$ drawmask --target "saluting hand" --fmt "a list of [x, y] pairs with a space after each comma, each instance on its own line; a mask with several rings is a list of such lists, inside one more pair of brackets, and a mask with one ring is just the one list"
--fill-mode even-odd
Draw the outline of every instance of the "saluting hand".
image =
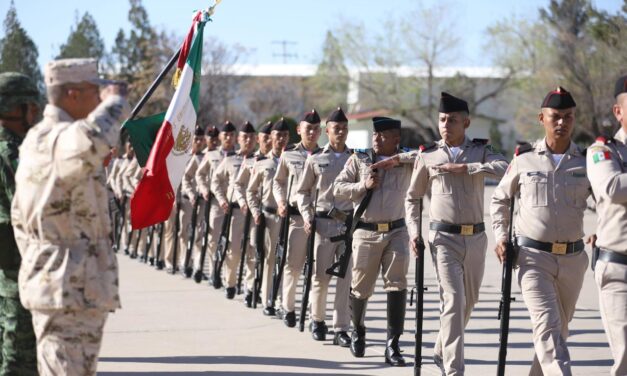
[[466, 164], [462, 163], [446, 163], [441, 165], [433, 166], [433, 167], [436, 171], [440, 172], [457, 173], [467, 173], [468, 169]]
[[375, 163], [369, 168], [373, 169], [377, 169], [380, 168], [386, 170], [387, 170], [391, 169], [400, 164], [400, 158], [398, 154], [391, 157], [381, 161]]
[[495, 252], [500, 262], [503, 263], [506, 261], [506, 252], [507, 242], [502, 240], [498, 242], [495, 248]]

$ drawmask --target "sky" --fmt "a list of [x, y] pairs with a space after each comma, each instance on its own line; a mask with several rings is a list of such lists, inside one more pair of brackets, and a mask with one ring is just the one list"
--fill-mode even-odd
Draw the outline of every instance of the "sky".
[[[327, 30], [339, 27], [343, 18], [363, 22], [369, 30], [380, 31], [382, 22], [386, 16], [403, 15], [422, 6], [429, 7], [441, 2], [430, 0], [389, 0], [383, 1], [361, 0], [223, 0], [218, 6], [211, 22], [205, 29], [205, 36], [211, 35], [228, 45], [240, 44], [249, 51], [243, 64], [283, 64], [282, 47], [280, 41], [288, 41], [287, 52], [298, 56], [286, 60], [291, 64], [317, 64], [320, 58], [323, 41]], [[128, 0], [14, 0], [19, 20], [39, 48], [39, 61], [42, 66], [58, 54], [60, 45], [65, 42], [77, 15], [81, 16], [86, 10], [94, 17], [109, 51], [119, 28], [129, 29], [127, 14], [130, 7]], [[492, 62], [484, 50], [487, 37], [486, 28], [498, 21], [514, 16], [532, 19], [538, 17], [538, 9], [547, 6], [549, 0], [475, 0], [469, 1], [452, 0], [447, 2], [454, 20], [455, 31], [462, 39], [454, 61], [448, 63], [452, 66], [490, 66]], [[196, 0], [143, 0], [143, 5], [147, 10], [151, 24], [183, 36], [189, 28], [194, 10], [208, 7], [212, 2]], [[595, 7], [615, 13], [622, 7], [622, 0], [595, 0]], [[4, 19], [11, 0], [0, 0], [0, 17]], [[2, 27], [0, 38], [5, 34]]]

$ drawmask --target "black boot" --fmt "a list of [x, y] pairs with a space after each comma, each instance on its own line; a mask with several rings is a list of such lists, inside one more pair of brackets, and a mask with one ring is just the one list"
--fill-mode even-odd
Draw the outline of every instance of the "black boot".
[[311, 329], [312, 334], [312, 338], [317, 341], [322, 341], [326, 340], [326, 336], [328, 329], [324, 321], [312, 321], [310, 329]]
[[245, 296], [244, 300], [246, 307], [251, 308], [252, 308], [252, 305], [253, 295], [252, 291], [248, 291]]
[[236, 288], [234, 287], [227, 287], [226, 290], [226, 298], [230, 300], [234, 298], [236, 292]]
[[295, 311], [290, 311], [292, 312], [286, 312], [283, 318], [283, 321], [286, 326], [290, 328], [291, 328], [296, 326], [296, 320]]
[[351, 318], [354, 328], [351, 338], [350, 350], [354, 357], [363, 357], [365, 354], [365, 335], [366, 329], [364, 323], [367, 303], [367, 299], [359, 299], [351, 295], [350, 297], [351, 309]]
[[403, 290], [401, 291], [393, 291], [387, 293], [387, 313], [388, 331], [385, 353], [385, 362], [393, 366], [405, 366], [406, 364], [399, 347], [399, 339], [401, 334], [403, 333], [405, 316], [407, 291]]

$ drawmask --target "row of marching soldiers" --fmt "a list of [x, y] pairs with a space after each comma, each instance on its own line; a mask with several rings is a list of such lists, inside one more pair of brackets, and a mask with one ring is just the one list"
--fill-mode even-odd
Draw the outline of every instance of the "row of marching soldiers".
[[[464, 374], [464, 331], [478, 298], [484, 271], [487, 242], [484, 219], [484, 178], [501, 179], [489, 205], [497, 244], [495, 251], [501, 261], [506, 261], [506, 248], [514, 243], [519, 285], [532, 320], [535, 355], [530, 375], [571, 375], [571, 362], [566, 341], [588, 262], [582, 239], [587, 196], [594, 190], [600, 226], [594, 255], [601, 310], [615, 363], [611, 374], [625, 375], [625, 343], [627, 339], [627, 306], [625, 302], [626, 158], [624, 131], [627, 127], [627, 76], [616, 83], [614, 112], [623, 129], [616, 138], [599, 139], [586, 154], [571, 139], [575, 123], [575, 102], [570, 93], [561, 87], [549, 92], [541, 103], [538, 123], [544, 128], [545, 139], [519, 146], [511, 164], [483, 139], [469, 139], [465, 133], [470, 124], [468, 104], [464, 100], [442, 92], [438, 122], [442, 140], [421, 146], [419, 151], [402, 151], [399, 120], [383, 117], [373, 117], [373, 149], [353, 150], [346, 147], [348, 120], [340, 108], [327, 117], [325, 130], [330, 142], [322, 148], [318, 146], [321, 119], [315, 110], [304, 114], [297, 128], [302, 142], [288, 146], [289, 131], [285, 119], [264, 125], [257, 136], [250, 122], [237, 128], [227, 121], [219, 130], [208, 129], [205, 142], [199, 130], [173, 216], [163, 225], [164, 257], [173, 273], [179, 268], [198, 283], [207, 277], [215, 288], [226, 287], [226, 297], [233, 300], [238, 288], [238, 273], [246, 291], [245, 302], [251, 308], [262, 302], [265, 316], [280, 316], [288, 328], [296, 326], [296, 285], [304, 269], [306, 283], [298, 321], [302, 330], [310, 299], [310, 330], [315, 341], [327, 340], [326, 304], [331, 275], [338, 275], [333, 312], [333, 344], [349, 348], [354, 357], [364, 357], [366, 346], [365, 312], [379, 274], [387, 295], [387, 334], [385, 362], [396, 367], [406, 365], [398, 343], [404, 329], [410, 249], [416, 257], [422, 238], [422, 198], [430, 193], [428, 242], [439, 286], [441, 325], [434, 348], [433, 361], [445, 375]], [[110, 181], [118, 200], [123, 203], [139, 176], [129, 148], [125, 157], [113, 164]], [[122, 224], [119, 246], [133, 256], [149, 253], [146, 230], [133, 235]], [[163, 268], [158, 249], [153, 252], [157, 266]], [[280, 291], [280, 309], [275, 306]], [[259, 151], [253, 152], [258, 137]], [[515, 198], [519, 209], [513, 212]]]

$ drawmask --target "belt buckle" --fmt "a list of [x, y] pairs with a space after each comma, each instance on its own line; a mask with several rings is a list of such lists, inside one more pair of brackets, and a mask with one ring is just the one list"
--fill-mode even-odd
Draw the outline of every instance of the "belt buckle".
[[467, 236], [475, 234], [474, 233], [474, 225], [461, 225], [461, 235]]
[[567, 252], [567, 243], [554, 243], [552, 244], [551, 253], [559, 255], [565, 255]]
[[390, 230], [390, 228], [389, 223], [377, 223], [377, 231], [380, 232], [389, 232]]

